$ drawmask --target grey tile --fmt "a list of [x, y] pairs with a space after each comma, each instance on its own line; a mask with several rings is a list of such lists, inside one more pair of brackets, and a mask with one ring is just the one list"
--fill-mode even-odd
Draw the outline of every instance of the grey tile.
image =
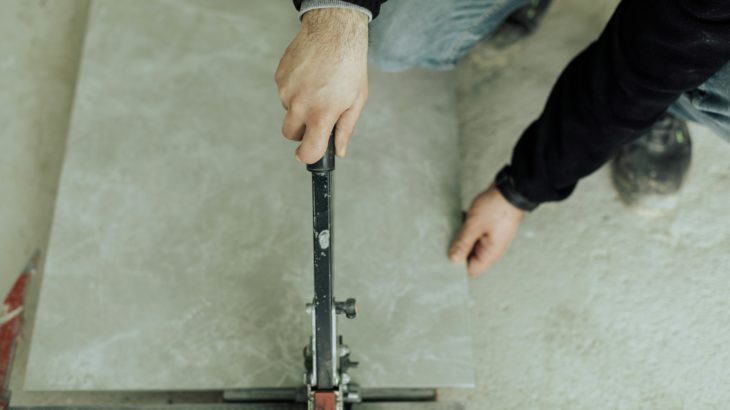
[[[26, 380], [28, 390], [208, 389], [299, 385], [303, 368], [301, 353], [309, 331], [304, 306], [311, 296], [311, 206], [309, 173], [293, 159], [294, 145], [280, 137], [281, 110], [272, 77], [280, 54], [298, 26], [296, 14], [285, 1], [133, 1], [97, 1], [93, 4], [48, 257]], [[336, 296], [359, 298], [361, 315], [340, 328], [361, 366], [351, 374], [356, 382], [369, 387], [467, 386], [473, 384], [464, 269], [447, 264], [445, 253], [460, 219], [457, 128], [450, 79], [441, 74], [414, 72], [391, 76], [372, 72], [370, 101], [345, 160], [337, 162], [335, 194]]]

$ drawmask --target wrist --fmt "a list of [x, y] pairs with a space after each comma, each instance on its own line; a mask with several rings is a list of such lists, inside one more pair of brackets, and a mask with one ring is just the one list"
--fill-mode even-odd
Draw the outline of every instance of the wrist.
[[497, 187], [494, 183], [489, 187], [489, 189], [495, 197], [499, 199], [500, 204], [499, 208], [495, 208], [498, 214], [509, 219], [520, 221], [524, 218], [526, 211], [518, 208], [506, 199], [505, 197]]
[[367, 17], [362, 13], [347, 9], [329, 8], [309, 11], [304, 16], [299, 36], [303, 38], [306, 43], [320, 51], [322, 55], [334, 59], [329, 61], [321, 61], [321, 64], [339, 64], [347, 56], [366, 62], [367, 57], [368, 39], [368, 26]]
[[517, 209], [528, 212], [533, 211], [540, 204], [530, 200], [520, 193], [516, 186], [515, 182], [510, 173], [510, 166], [505, 166], [500, 170], [495, 179], [494, 185], [504, 199]]
[[367, 28], [369, 20], [369, 15], [354, 9], [333, 7], [314, 9], [305, 12], [302, 16], [302, 22], [303, 28], [315, 31], [322, 28], [331, 28], [346, 31], [364, 32], [367, 33]]

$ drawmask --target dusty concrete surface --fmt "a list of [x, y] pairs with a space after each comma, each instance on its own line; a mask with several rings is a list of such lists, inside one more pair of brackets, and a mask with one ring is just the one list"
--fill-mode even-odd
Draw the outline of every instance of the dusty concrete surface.
[[[692, 169], [675, 213], [659, 219], [645, 219], [625, 210], [613, 192], [606, 167], [580, 184], [574, 196], [565, 203], [543, 206], [527, 218], [506, 258], [483, 277], [471, 281], [472, 319], [477, 375], [477, 389], [441, 392], [444, 399], [464, 399], [468, 409], [571, 409], [600, 408], [695, 409], [724, 408], [730, 401], [730, 290], [730, 219], [727, 215], [730, 198], [730, 145], [700, 127], [691, 127], [695, 145]], [[539, 112], [554, 80], [567, 61], [597, 35], [613, 9], [614, 1], [558, 0], [538, 33], [522, 44], [498, 55], [483, 44], [457, 69], [460, 82], [460, 109], [464, 155], [464, 199], [469, 201], [509, 158], [514, 141]]]
[[0, 235], [0, 300], [4, 297], [35, 250], [44, 248], [47, 242], [58, 177], [62, 160], [83, 33], [87, 1], [71, 0], [44, 1], [38, 0], [5, 0], [0, 3], [0, 111]]

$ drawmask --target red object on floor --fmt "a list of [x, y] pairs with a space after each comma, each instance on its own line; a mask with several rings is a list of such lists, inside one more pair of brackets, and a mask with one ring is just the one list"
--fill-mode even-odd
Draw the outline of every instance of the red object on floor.
[[0, 307], [0, 410], [5, 410], [9, 404], [9, 395], [8, 388], [10, 374], [16, 341], [20, 333], [22, 326], [22, 312], [26, 286], [30, 276], [30, 268], [20, 275], [10, 292], [4, 301], [4, 305]]
[[336, 410], [336, 393], [333, 391], [318, 391], [314, 393], [314, 406], [315, 410]]

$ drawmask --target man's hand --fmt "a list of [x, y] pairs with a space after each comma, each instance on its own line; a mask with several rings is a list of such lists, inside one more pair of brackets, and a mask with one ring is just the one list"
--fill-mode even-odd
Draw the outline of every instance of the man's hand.
[[507, 250], [513, 239], [524, 215], [523, 211], [510, 204], [502, 195], [496, 187], [492, 185], [474, 199], [465, 219], [463, 227], [451, 247], [449, 257], [452, 262], [467, 262], [467, 269], [470, 276], [476, 277], [493, 265]]
[[337, 155], [341, 157], [345, 155], [348, 142], [367, 99], [367, 67], [368, 17], [362, 12], [347, 9], [329, 8], [310, 11], [304, 14], [300, 31], [285, 52], [281, 60], [275, 76], [281, 102], [287, 111], [281, 132], [288, 139], [301, 142], [295, 156], [301, 161], [308, 164], [318, 161], [325, 153], [331, 131], [336, 125], [335, 146]]

